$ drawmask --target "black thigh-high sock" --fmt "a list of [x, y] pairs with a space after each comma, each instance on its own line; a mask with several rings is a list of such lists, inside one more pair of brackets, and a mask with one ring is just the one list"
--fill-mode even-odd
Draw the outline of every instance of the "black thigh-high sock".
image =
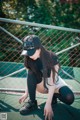
[[74, 101], [74, 95], [71, 89], [67, 86], [64, 86], [60, 88], [59, 91], [59, 97], [58, 95], [59, 100], [60, 100], [65, 103], [69, 105], [73, 103]]
[[61, 101], [69, 105], [73, 103], [74, 101], [74, 95], [70, 88], [68, 86], [64, 86], [59, 89], [59, 93], [55, 93], [54, 95], [54, 99], [56, 97], [57, 98]]
[[37, 79], [34, 73], [30, 70], [29, 69], [28, 74], [27, 83], [28, 89], [30, 100], [34, 102], [36, 98], [35, 99], [36, 95], [36, 91]]
[[69, 105], [73, 103], [74, 99], [74, 95], [70, 88], [68, 86], [64, 86], [59, 89], [59, 93], [54, 93], [53, 100], [54, 102], [58, 97], [59, 100]]

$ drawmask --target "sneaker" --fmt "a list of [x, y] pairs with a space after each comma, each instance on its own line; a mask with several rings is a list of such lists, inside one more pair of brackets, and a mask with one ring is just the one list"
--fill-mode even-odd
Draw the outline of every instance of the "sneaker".
[[23, 105], [19, 111], [21, 115], [26, 115], [30, 113], [32, 111], [38, 108], [36, 99], [35, 102], [32, 102], [30, 99], [28, 102]]

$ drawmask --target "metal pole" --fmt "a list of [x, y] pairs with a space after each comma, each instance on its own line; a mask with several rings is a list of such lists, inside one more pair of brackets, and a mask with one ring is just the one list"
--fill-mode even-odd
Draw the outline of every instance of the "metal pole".
[[0, 88], [0, 91], [3, 92], [18, 92], [22, 93], [25, 92], [25, 89], [18, 89], [14, 88], [16, 89], [12, 88]]
[[80, 43], [76, 44], [72, 46], [62, 50], [61, 51], [56, 53], [58, 55], [71, 49], [80, 45]]
[[80, 33], [80, 30], [76, 29], [68, 28], [56, 26], [43, 24], [40, 24], [32, 22], [28, 22], [17, 20], [8, 19], [4, 18], [0, 18], [0, 21], [5, 22], [19, 24], [26, 25], [30, 26], [28, 25], [32, 26], [44, 28], [48, 28], [52, 29], [61, 30], [67, 31]]
[[23, 71], [24, 70], [26, 69], [24, 68], [21, 69], [16, 71], [12, 73], [0, 78], [0, 80], [2, 80], [6, 78], [16, 74]]
[[0, 29], [4, 31], [6, 33], [12, 37], [18, 42], [22, 44], [23, 44], [23, 42], [15, 36], [2, 27], [0, 25]]

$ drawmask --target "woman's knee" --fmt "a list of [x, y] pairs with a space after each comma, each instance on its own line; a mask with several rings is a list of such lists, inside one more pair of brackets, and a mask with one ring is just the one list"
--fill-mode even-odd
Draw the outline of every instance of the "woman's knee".
[[67, 86], [64, 86], [60, 88], [59, 91], [61, 98], [60, 97], [61, 101], [62, 101], [67, 104], [70, 105], [74, 102], [74, 95], [71, 89]]
[[68, 93], [66, 96], [66, 104], [71, 105], [74, 101], [74, 94], [72, 93]]

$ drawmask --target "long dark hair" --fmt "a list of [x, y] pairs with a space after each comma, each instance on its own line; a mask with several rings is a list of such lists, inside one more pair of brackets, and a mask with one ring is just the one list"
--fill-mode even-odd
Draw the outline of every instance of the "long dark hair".
[[[49, 69], [51, 69], [53, 74], [52, 78], [53, 76], [53, 83], [55, 79], [55, 75], [56, 71], [54, 67], [53, 58], [52, 60], [52, 55], [54, 55], [56, 54], [52, 52], [47, 50], [41, 45], [40, 48], [41, 49], [40, 58], [42, 62], [43, 66], [43, 72], [44, 84], [45, 88], [46, 86], [46, 82], [48, 84], [47, 80], [48, 82], [47, 77], [48, 68]], [[28, 69], [29, 67], [28, 65], [30, 61], [30, 63], [35, 60], [31, 60], [28, 56], [25, 56], [24, 63], [24, 64]], [[33, 72], [34, 70], [35, 72], [38, 70], [35, 71], [35, 68], [33, 68]], [[32, 62], [32, 64], [33, 64], [33, 63]]]
[[51, 69], [52, 72], [53, 82], [55, 81], [55, 73], [57, 73], [54, 67], [53, 59], [52, 56], [56, 54], [55, 53], [51, 53], [53, 52], [46, 50], [42, 45], [41, 48], [41, 58], [43, 65], [43, 70], [44, 84], [45, 88], [46, 86], [45, 87], [46, 82], [49, 86], [50, 84], [48, 84], [47, 76], [47, 70], [50, 69]]

